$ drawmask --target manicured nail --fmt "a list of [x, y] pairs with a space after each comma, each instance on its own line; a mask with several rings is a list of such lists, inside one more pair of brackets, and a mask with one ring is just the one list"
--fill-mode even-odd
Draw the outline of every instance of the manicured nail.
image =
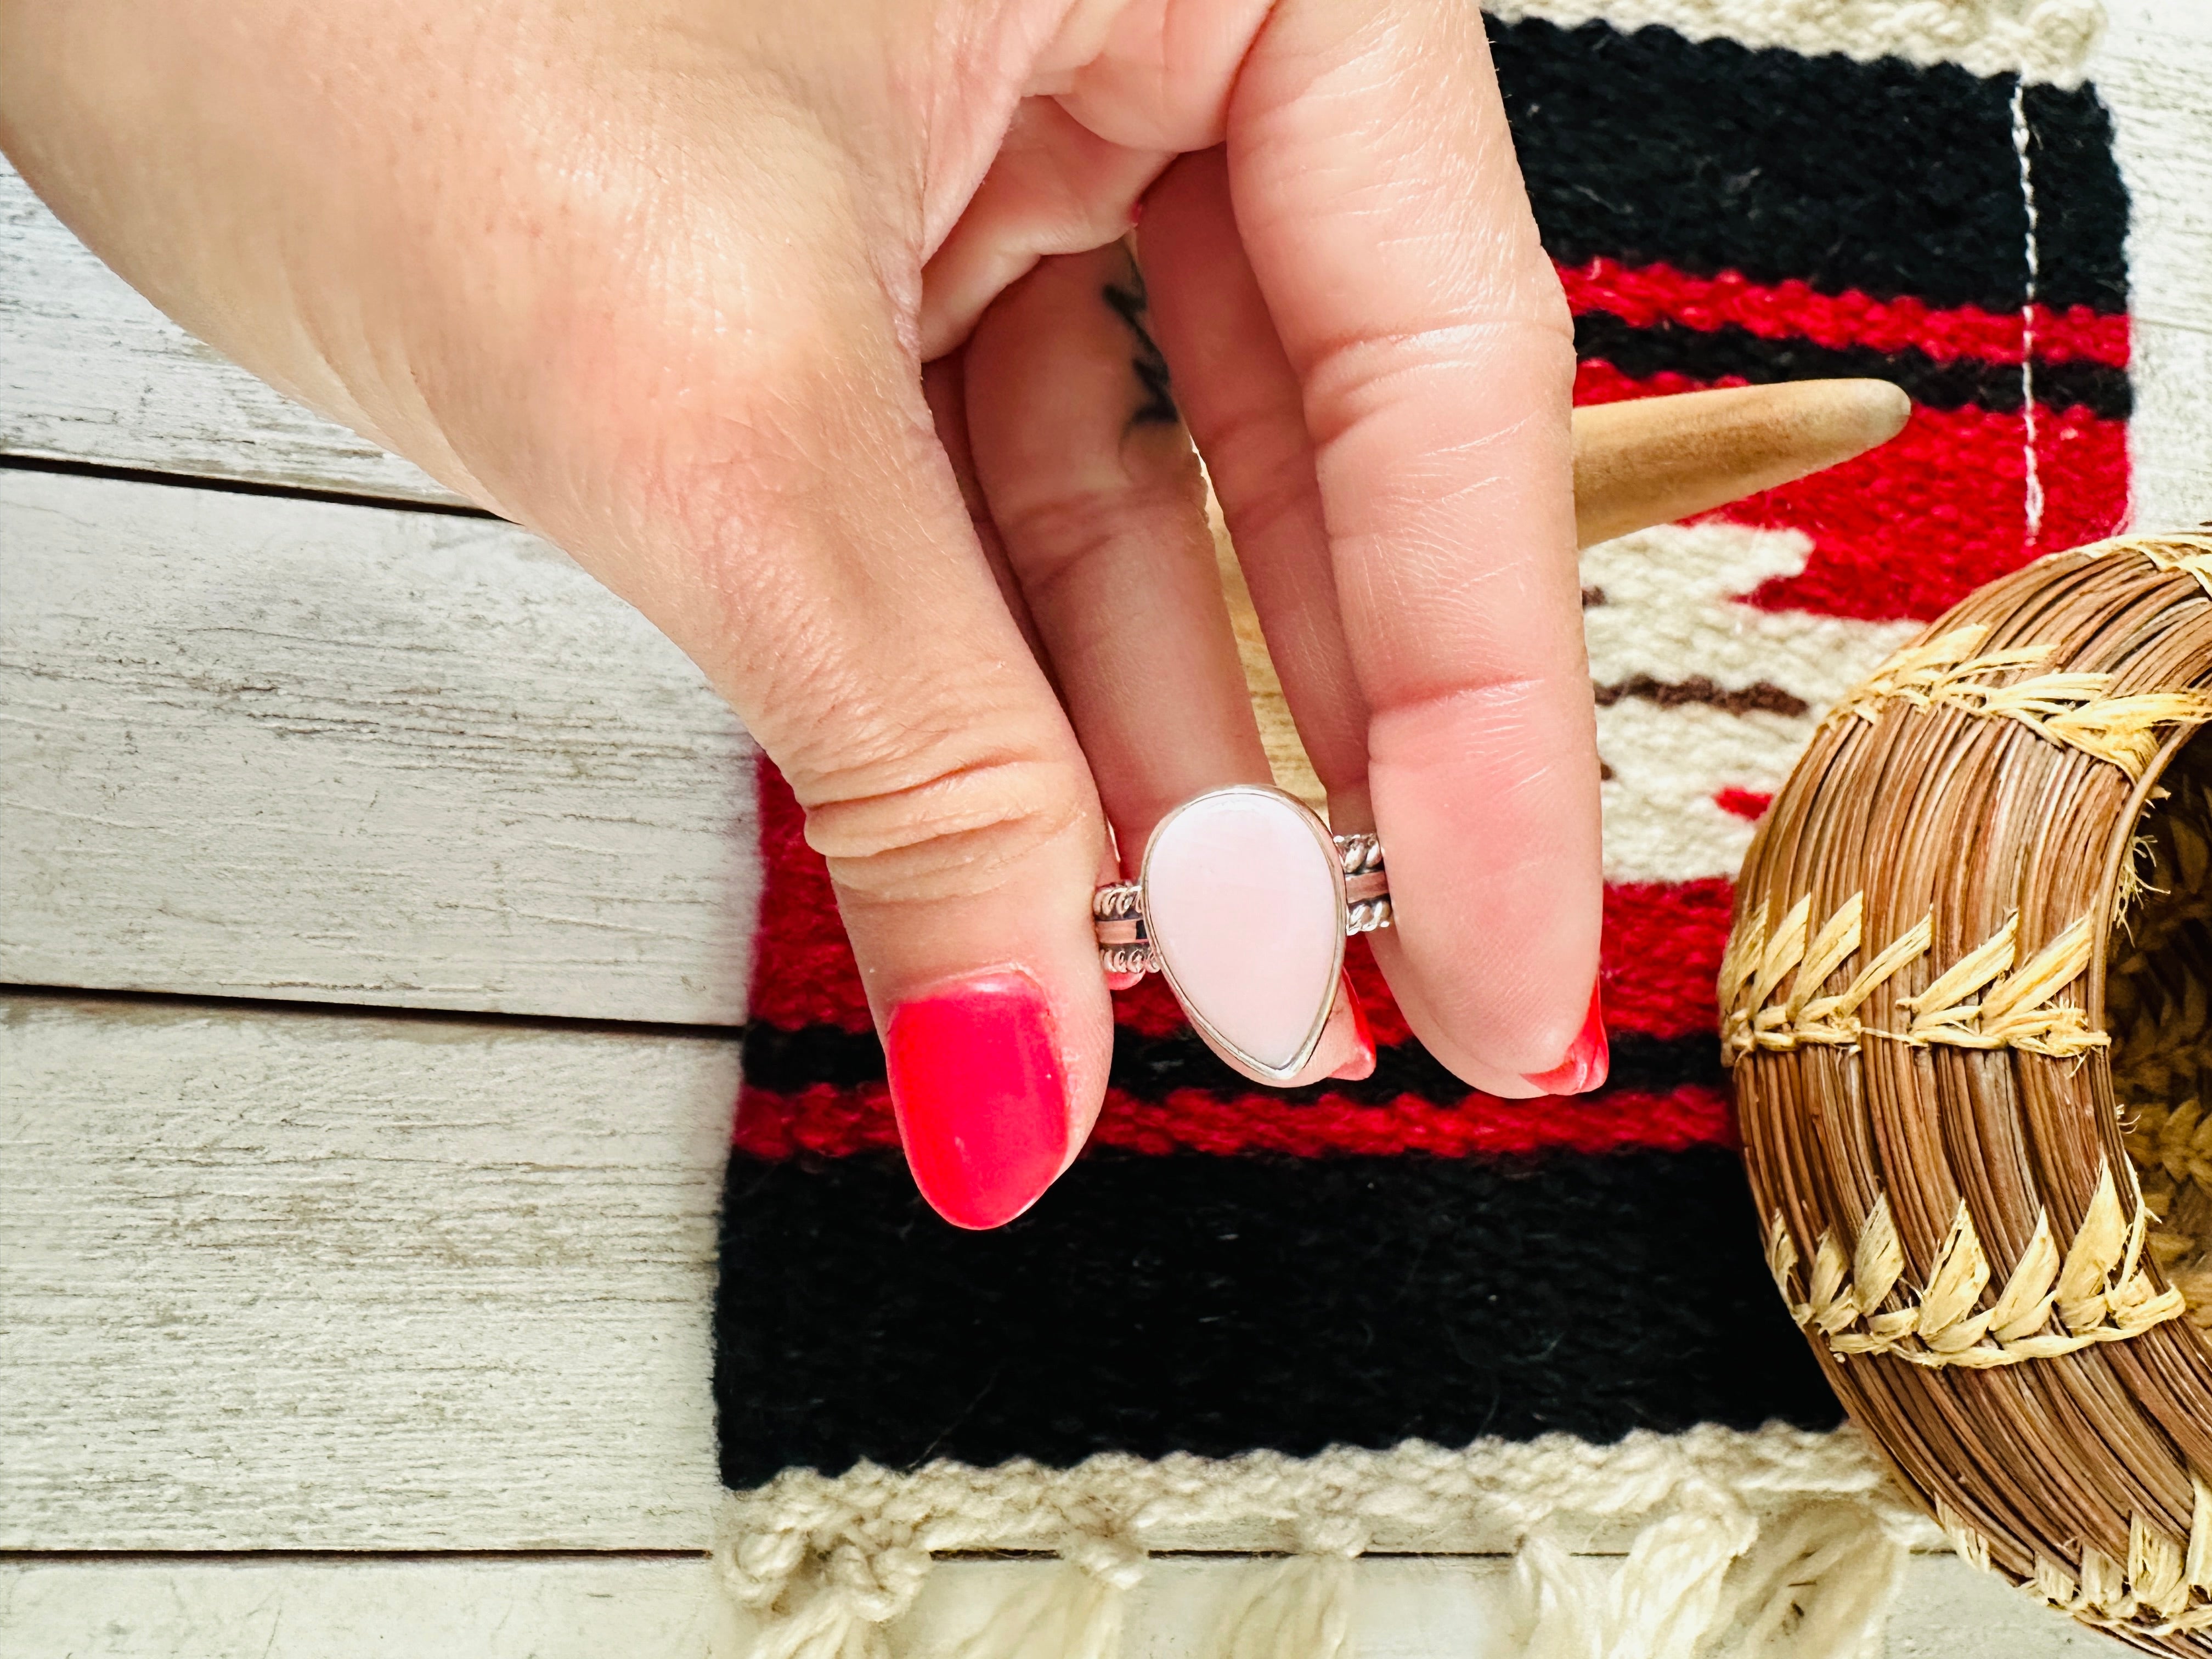
[[887, 1024], [885, 1044], [889, 1085], [901, 1139], [912, 1173], [924, 1197], [946, 1220], [966, 1229], [988, 1229], [1010, 1221], [1031, 1206], [1057, 1176], [1066, 1157], [1068, 1135], [1066, 1094], [1048, 1005], [1041, 987], [1025, 974], [1012, 971], [978, 975], [947, 985], [896, 1006]]
[[1345, 1080], [1360, 1080], [1372, 1075], [1376, 1065], [1376, 1050], [1369, 1024], [1347, 972], [1342, 976], [1340, 994], [1350, 1013], [1358, 1051], [1354, 1057], [1329, 1074], [1334, 1078]]
[[1601, 990], [1595, 986], [1585, 1023], [1559, 1065], [1544, 1073], [1523, 1074], [1524, 1080], [1552, 1095], [1567, 1096], [1589, 1092], [1604, 1084], [1609, 1071], [1609, 1047], [1602, 1014]]

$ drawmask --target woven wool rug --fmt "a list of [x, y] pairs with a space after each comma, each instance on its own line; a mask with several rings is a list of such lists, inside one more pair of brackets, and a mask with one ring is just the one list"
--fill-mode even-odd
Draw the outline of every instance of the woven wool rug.
[[[1052, 1552], [1069, 1564], [988, 1628], [975, 1651], [1111, 1652], [1120, 1594], [1164, 1547], [1279, 1551], [1222, 1611], [1223, 1651], [1332, 1654], [1343, 1642], [1346, 1559], [1370, 1548], [1516, 1552], [1525, 1651], [1687, 1654], [1765, 1623], [1838, 1655], [1872, 1641], [1913, 1522], [1830, 1395], [1763, 1267], [1715, 1042], [1714, 987], [1735, 870], [1757, 817], [1825, 708], [1923, 620], [2029, 557], [2111, 532], [2129, 509], [2128, 208], [2106, 109], [2081, 74], [2097, 24], [2087, 3], [1932, 4], [1922, 0], [1528, 0], [1491, 18], [1493, 52], [1538, 218], [1576, 313], [1581, 402], [1822, 375], [1875, 375], [1900, 384], [1915, 404], [1903, 435], [1861, 460], [1709, 516], [1589, 550], [1583, 580], [1606, 777], [1605, 1002], [1613, 1039], [1610, 1083], [1587, 1098], [1504, 1102], [1468, 1091], [1412, 1040], [1358, 939], [1349, 961], [1380, 1049], [1373, 1078], [1289, 1093], [1255, 1091], [1210, 1057], [1155, 978], [1120, 999], [1111, 1094], [1089, 1152], [1030, 1215], [995, 1234], [960, 1233], [932, 1216], [902, 1166], [878, 1048], [823, 872], [780, 777], [761, 779], [765, 896], [723, 1228], [716, 1377], [730, 1582], [765, 1620], [768, 1653], [875, 1653], [937, 1554], [982, 1548]], [[1627, 1552], [1601, 1576], [1575, 1551]]]

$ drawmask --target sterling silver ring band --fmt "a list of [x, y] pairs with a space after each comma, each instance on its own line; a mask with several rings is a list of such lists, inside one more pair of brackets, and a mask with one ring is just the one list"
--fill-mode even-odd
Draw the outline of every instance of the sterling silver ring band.
[[[1125, 881], [1098, 887], [1094, 894], [1091, 908], [1103, 970], [1109, 975], [1142, 974], [1158, 970], [1160, 964], [1149, 938], [1143, 913], [1141, 881]], [[1382, 849], [1378, 837], [1371, 833], [1333, 836], [1342, 873], [1346, 937], [1391, 927], [1393, 912]]]
[[1203, 1042], [1234, 1069], [1259, 1082], [1282, 1085], [1297, 1079], [1316, 1052], [1341, 996], [1346, 938], [1394, 924], [1393, 903], [1381, 843], [1373, 833], [1333, 836], [1324, 820], [1296, 797], [1267, 785], [1234, 784], [1200, 793], [1166, 813], [1152, 829], [1136, 879], [1100, 887], [1094, 894], [1091, 914], [1102, 966], [1109, 976], [1159, 972]]

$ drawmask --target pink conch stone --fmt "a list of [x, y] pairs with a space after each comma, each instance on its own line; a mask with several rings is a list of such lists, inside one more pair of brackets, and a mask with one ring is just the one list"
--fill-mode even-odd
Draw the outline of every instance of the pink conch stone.
[[1285, 797], [1232, 792], [1200, 799], [1178, 811], [1157, 832], [1146, 858], [1146, 912], [1153, 944], [1191, 1012], [1227, 1041], [1271, 1069], [1285, 1070], [1296, 1060], [1336, 991], [1342, 936], [1337, 915], [1335, 866], [1300, 808]]

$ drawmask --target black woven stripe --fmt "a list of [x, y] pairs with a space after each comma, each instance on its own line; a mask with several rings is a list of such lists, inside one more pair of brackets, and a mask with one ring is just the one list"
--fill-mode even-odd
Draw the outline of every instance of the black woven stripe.
[[1559, 1431], [1606, 1442], [1637, 1427], [1676, 1431], [1695, 1424], [1833, 1425], [1839, 1411], [1767, 1279], [1738, 1159], [1709, 1150], [1498, 1162], [1406, 1157], [1318, 1160], [1090, 1155], [1024, 1219], [992, 1234], [957, 1232], [927, 1212], [896, 1156], [732, 1164], [724, 1210], [715, 1381], [726, 1481], [750, 1486], [793, 1464], [837, 1473], [864, 1458], [897, 1467], [945, 1455], [985, 1466], [1018, 1455], [1063, 1466], [1098, 1450], [1311, 1453], [1334, 1443], [1384, 1448], [1412, 1435], [1447, 1445]]
[[[2026, 216], [2010, 119], [2011, 76], [1978, 77], [1960, 68], [1751, 50], [1723, 39], [1696, 42], [1656, 26], [1625, 34], [1596, 22], [1570, 31], [1536, 20], [1506, 26], [1492, 20], [1490, 39], [1520, 158], [1547, 249], [1570, 264], [1606, 255], [1638, 264], [1664, 262], [1702, 276], [1733, 269], [1761, 283], [1797, 277], [1830, 292], [1855, 288], [1885, 299], [1909, 293], [1935, 306], [2016, 309], [2027, 296]], [[2110, 123], [2093, 89], [2036, 87], [2026, 97], [2039, 211], [2039, 296], [2048, 304], [2124, 310], [2126, 194], [2111, 154]]]
[[[1640, 327], [1606, 313], [1588, 313], [1575, 319], [1577, 353], [1580, 359], [1601, 361], [1637, 380], [1670, 371], [1706, 381], [1736, 376], [1754, 384], [1841, 376], [1879, 379], [1898, 384], [1916, 403], [1944, 410], [1967, 405], [2010, 413], [2023, 406], [2020, 366], [1966, 358], [1942, 363], [1916, 348], [1889, 353], [1869, 348], [1828, 348], [1802, 340], [1765, 338], [1734, 325], [1705, 331], [1670, 323]], [[2132, 406], [2127, 371], [2093, 362], [2075, 361], [2036, 364], [2033, 377], [2037, 403], [2057, 410], [2081, 406], [2105, 418], [2126, 418]]]
[[2103, 312], [2125, 311], [2129, 295], [2125, 246], [2130, 200], [2114, 155], [2112, 119], [2091, 84], [2072, 88], [2031, 85], [2023, 101], [2031, 136], [2030, 160], [2038, 208], [2039, 298], [2050, 306], [2086, 304]]
[[[884, 1081], [882, 1047], [872, 1032], [852, 1033], [835, 1027], [811, 1026], [791, 1031], [756, 1024], [744, 1038], [744, 1075], [750, 1085], [790, 1095], [822, 1084], [849, 1088]], [[1153, 1038], [1120, 1028], [1115, 1033], [1109, 1083], [1139, 1099], [1158, 1102], [1178, 1090], [1200, 1089], [1226, 1096], [1251, 1094], [1257, 1088], [1229, 1069], [1192, 1035]], [[1668, 1039], [1625, 1033], [1613, 1036], [1607, 1092], [1663, 1093], [1690, 1084], [1720, 1088], [1723, 1081], [1716, 1038], [1706, 1033]], [[1379, 1048], [1376, 1072], [1367, 1079], [1267, 1093], [1289, 1105], [1310, 1103], [1327, 1094], [1362, 1104], [1384, 1105], [1407, 1095], [1441, 1106], [1464, 1102], [1470, 1091], [1414, 1040]]]

